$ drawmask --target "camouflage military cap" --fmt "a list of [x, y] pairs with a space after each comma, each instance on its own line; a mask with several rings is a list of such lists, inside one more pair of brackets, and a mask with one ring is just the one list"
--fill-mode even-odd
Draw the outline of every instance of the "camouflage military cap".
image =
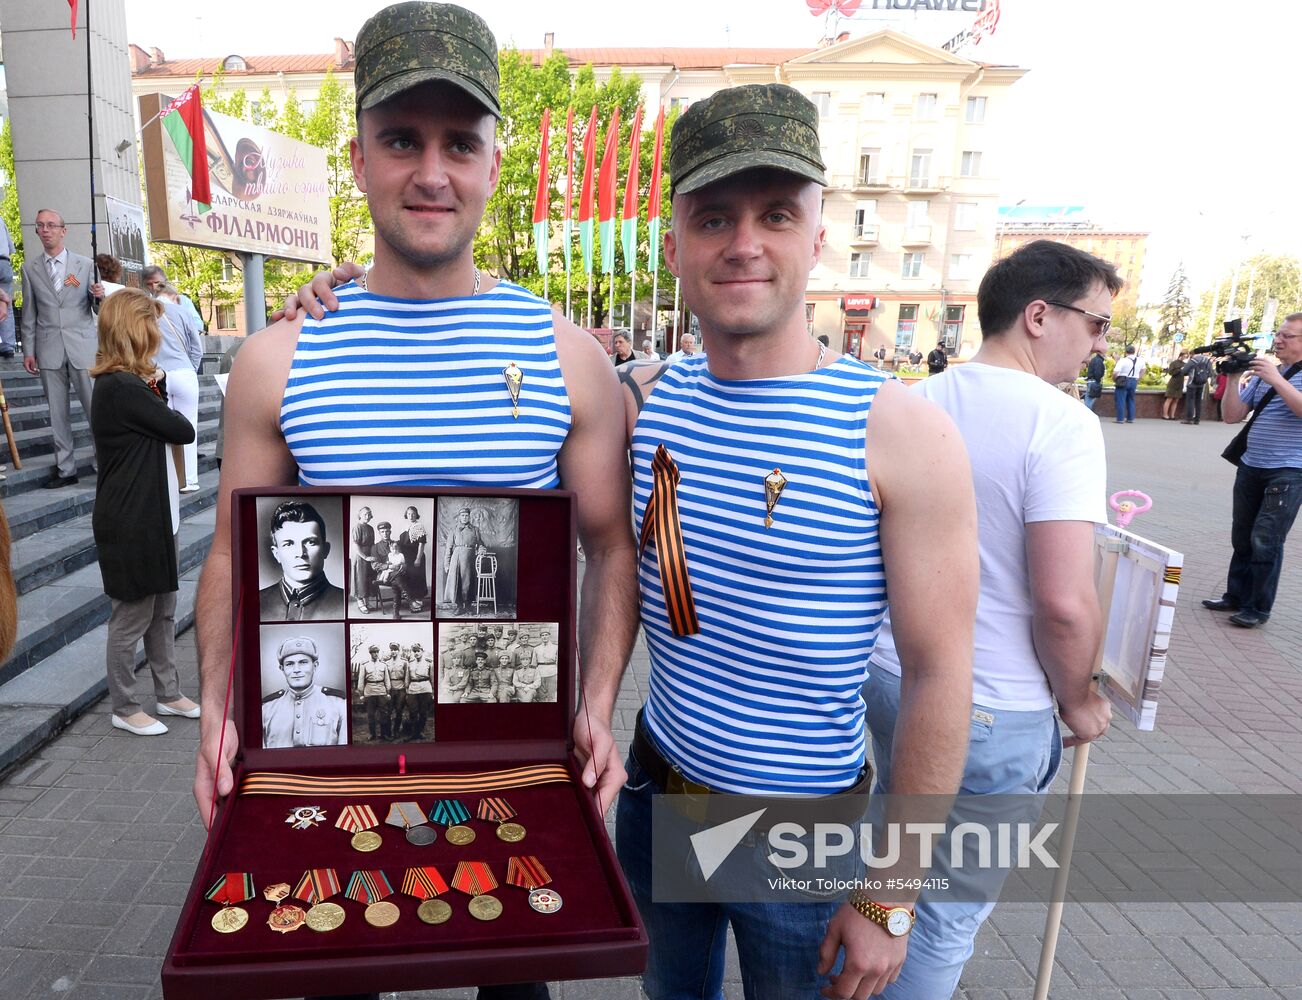
[[364, 23], [356, 39], [354, 76], [358, 112], [371, 108], [411, 88], [430, 81], [445, 81], [459, 88], [481, 103], [493, 116], [501, 118], [498, 96], [499, 76], [496, 40], [485, 22], [472, 12], [458, 5], [411, 0], [384, 8]]
[[818, 114], [815, 105], [793, 88], [779, 83], [728, 88], [690, 106], [673, 127], [669, 171], [672, 193], [688, 193], [747, 169], [774, 168], [792, 173], [825, 186], [826, 182], [817, 131]]
[[317, 649], [312, 639], [307, 637], [293, 637], [282, 642], [278, 650], [278, 661], [283, 664], [284, 660], [291, 655], [300, 653], [305, 654], [315, 660], [318, 656]]

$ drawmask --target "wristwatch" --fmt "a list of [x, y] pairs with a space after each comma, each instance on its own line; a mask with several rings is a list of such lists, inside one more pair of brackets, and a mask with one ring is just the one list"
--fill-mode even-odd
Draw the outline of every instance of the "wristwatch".
[[861, 915], [885, 929], [892, 937], [900, 938], [909, 934], [915, 922], [915, 916], [912, 909], [901, 907], [887, 908], [871, 900], [862, 889], [856, 888], [849, 893], [848, 902]]

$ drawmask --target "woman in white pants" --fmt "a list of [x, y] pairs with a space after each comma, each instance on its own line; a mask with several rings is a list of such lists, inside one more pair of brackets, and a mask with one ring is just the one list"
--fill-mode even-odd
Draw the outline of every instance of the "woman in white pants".
[[[187, 311], [180, 305], [178, 292], [169, 284], [165, 284], [159, 292], [159, 301], [163, 304], [164, 312], [159, 324], [162, 336], [159, 351], [154, 363], [167, 375], [170, 408], [182, 415], [197, 429], [199, 389], [197, 371], [202, 359], [203, 349], [199, 333]], [[181, 494], [199, 490], [197, 463], [197, 437], [183, 448], [183, 482], [180, 489]]]

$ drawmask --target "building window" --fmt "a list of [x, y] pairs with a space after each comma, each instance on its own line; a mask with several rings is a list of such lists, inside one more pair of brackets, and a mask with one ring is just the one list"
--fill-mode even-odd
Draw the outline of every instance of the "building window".
[[925, 120], [930, 120], [936, 117], [938, 102], [938, 94], [934, 93], [920, 93], [917, 98], [916, 107], [916, 117]]
[[229, 257], [223, 258], [222, 265], [222, 280], [227, 282], [236, 280], [237, 276], [233, 262]]
[[950, 278], [958, 280], [969, 280], [972, 276], [974, 261], [974, 255], [969, 253], [951, 254]]
[[831, 92], [812, 92], [811, 97], [813, 102], [817, 108], [819, 117], [822, 118], [830, 116], [831, 108]]
[[864, 278], [868, 277], [868, 271], [870, 254], [862, 252], [853, 252], [850, 254], [849, 269], [849, 276], [853, 278]]
[[924, 150], [915, 150], [912, 155], [911, 160], [909, 183], [911, 187], [927, 187], [930, 182], [930, 167], [932, 151], [928, 149]]
[[234, 305], [228, 304], [219, 304], [216, 308], [216, 324], [218, 329], [227, 330], [231, 330], [236, 328], [236, 315]]
[[853, 230], [853, 235], [860, 238], [867, 236], [875, 236], [877, 228], [876, 222], [877, 206], [876, 200], [866, 200], [858, 202], [854, 213]]
[[860, 186], [874, 185], [880, 182], [878, 172], [880, 160], [880, 149], [862, 149], [860, 154], [858, 180]]
[[879, 119], [885, 116], [885, 93], [869, 93], [865, 95], [863, 109], [864, 118]]
[[943, 332], [943, 339], [947, 353], [951, 355], [956, 354], [961, 344], [963, 324], [966, 306], [949, 306], [945, 308]]
[[805, 306], [805, 311], [808, 334], [813, 335], [814, 319], [816, 308], [816, 303], [811, 302], [807, 302]]
[[224, 60], [222, 65], [224, 70], [229, 71], [247, 71], [248, 66], [245, 60], [241, 57], [237, 55], [230, 55]]
[[899, 314], [895, 342], [896, 349], [906, 351], [912, 348], [916, 327], [918, 306], [914, 304], [902, 304], [899, 308]]
[[981, 153], [977, 151], [964, 151], [961, 156], [961, 164], [960, 173], [962, 177], [976, 177], [980, 175], [981, 157]]
[[670, 110], [676, 109], [681, 112], [686, 111], [690, 104], [690, 98], [686, 97], [671, 97], [669, 103]]
[[920, 278], [923, 262], [924, 252], [910, 252], [903, 254], [902, 272], [901, 277], [905, 279], [916, 278]]
[[913, 200], [907, 202], [907, 227], [926, 226], [929, 221], [929, 203], [925, 200]]
[[977, 229], [977, 213], [978, 207], [977, 203], [959, 202], [955, 207], [954, 230], [959, 231], [971, 231]]
[[968, 123], [983, 123], [985, 119], [987, 100], [985, 96], [979, 97], [968, 97], [966, 103], [965, 121]]

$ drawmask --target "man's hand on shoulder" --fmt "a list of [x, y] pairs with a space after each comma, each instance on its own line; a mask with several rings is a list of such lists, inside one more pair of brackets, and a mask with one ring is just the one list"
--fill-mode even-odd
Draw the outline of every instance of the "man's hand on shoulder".
[[337, 311], [339, 302], [332, 289], [364, 275], [366, 269], [353, 261], [344, 261], [332, 270], [320, 270], [294, 293], [287, 295], [283, 308], [272, 314], [271, 321], [288, 320], [292, 321], [299, 318], [302, 312], [318, 320], [324, 319], [326, 311]]
[[838, 953], [843, 949], [845, 954], [842, 969], [821, 992], [830, 1000], [852, 997], [865, 998], [878, 994], [898, 976], [907, 955], [908, 937], [894, 938], [883, 928], [863, 916], [847, 902], [842, 905], [833, 916], [819, 950], [818, 974], [825, 974], [834, 966]]

